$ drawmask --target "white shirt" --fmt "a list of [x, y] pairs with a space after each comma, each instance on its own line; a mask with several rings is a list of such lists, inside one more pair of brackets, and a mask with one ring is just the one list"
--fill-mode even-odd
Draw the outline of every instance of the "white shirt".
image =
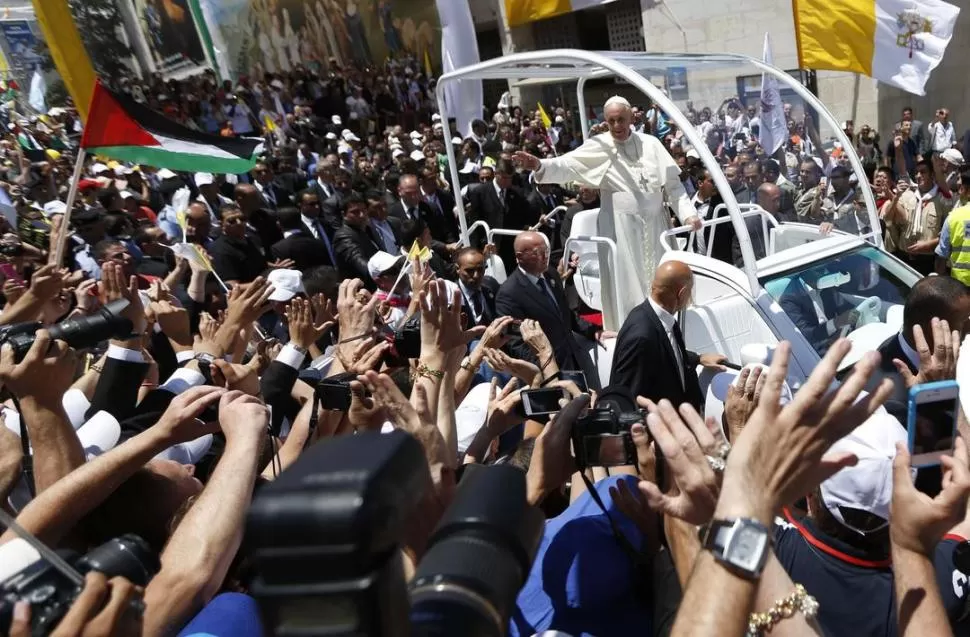
[[674, 333], [674, 328], [677, 318], [657, 303], [650, 296], [647, 299], [650, 305], [660, 320], [664, 328], [678, 364], [678, 376], [681, 382], [681, 386], [685, 388], [684, 366], [684, 362], [681, 350]]
[[[480, 296], [482, 309], [484, 312], [484, 305], [485, 301], [484, 296], [481, 292], [481, 288], [477, 293], [467, 288], [463, 282], [459, 279], [458, 282], [458, 286], [467, 302], [468, 305], [474, 315], [474, 319], [476, 323], [481, 320], [482, 313], [476, 313], [473, 299], [478, 293]], [[528, 273], [524, 273], [529, 277]]]
[[835, 330], [834, 320], [830, 320], [826, 315], [822, 298], [820, 292], [812, 288], [806, 283], [802, 281], [803, 288], [808, 294], [812, 301], [817, 317], [818, 323], [826, 326], [828, 334], [833, 334]]
[[947, 122], [945, 125], [940, 122], [934, 122], [929, 125], [932, 136], [932, 151], [941, 152], [952, 147], [956, 141], [955, 131], [952, 122]]

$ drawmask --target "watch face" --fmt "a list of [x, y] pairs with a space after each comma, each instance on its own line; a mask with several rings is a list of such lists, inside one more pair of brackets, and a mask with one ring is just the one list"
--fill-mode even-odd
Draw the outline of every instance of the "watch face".
[[764, 531], [752, 526], [741, 526], [732, 537], [729, 545], [724, 553], [728, 561], [743, 570], [753, 572], [757, 571], [765, 549], [768, 537]]

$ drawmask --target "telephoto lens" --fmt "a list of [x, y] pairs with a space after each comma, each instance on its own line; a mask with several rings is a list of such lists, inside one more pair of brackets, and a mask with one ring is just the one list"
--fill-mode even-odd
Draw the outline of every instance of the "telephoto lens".
[[540, 510], [527, 503], [525, 472], [508, 465], [481, 466], [475, 465], [466, 468], [453, 501], [430, 539], [429, 546], [410, 585], [412, 635], [461, 635], [465, 637], [497, 637], [506, 634], [510, 615], [519, 591], [528, 575], [543, 533], [544, 517]]
[[[66, 320], [47, 328], [52, 340], [62, 340], [75, 349], [89, 348], [111, 338], [126, 338], [131, 334], [133, 327], [131, 320], [121, 314], [130, 304], [127, 299], [118, 299], [101, 308], [93, 314]], [[4, 341], [13, 347], [16, 361], [21, 361], [34, 343], [36, 330], [41, 326], [38, 324], [35, 329], [25, 330], [16, 330], [10, 333]]]

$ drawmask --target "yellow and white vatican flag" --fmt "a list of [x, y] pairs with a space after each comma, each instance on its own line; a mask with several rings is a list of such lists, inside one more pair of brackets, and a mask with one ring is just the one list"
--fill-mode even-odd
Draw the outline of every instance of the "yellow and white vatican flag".
[[852, 0], [792, 0], [800, 68], [849, 71], [863, 74], [918, 95], [925, 95], [924, 88], [931, 72], [941, 61], [952, 36], [960, 8], [940, 0]]
[[504, 0], [508, 27], [515, 27], [531, 22], [579, 10], [607, 4], [616, 0]]

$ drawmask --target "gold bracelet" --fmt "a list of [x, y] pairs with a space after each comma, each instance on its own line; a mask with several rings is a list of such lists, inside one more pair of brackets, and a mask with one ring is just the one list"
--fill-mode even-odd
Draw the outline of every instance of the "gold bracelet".
[[441, 380], [444, 376], [444, 371], [434, 369], [424, 364], [419, 364], [411, 376], [412, 381], [420, 377], [424, 377], [437, 380]]
[[759, 637], [772, 630], [775, 625], [781, 621], [791, 617], [797, 612], [804, 614], [806, 618], [811, 619], [815, 617], [818, 611], [819, 605], [817, 601], [813, 596], [809, 595], [803, 585], [797, 583], [793, 592], [775, 603], [766, 613], [750, 613], [746, 637]]

